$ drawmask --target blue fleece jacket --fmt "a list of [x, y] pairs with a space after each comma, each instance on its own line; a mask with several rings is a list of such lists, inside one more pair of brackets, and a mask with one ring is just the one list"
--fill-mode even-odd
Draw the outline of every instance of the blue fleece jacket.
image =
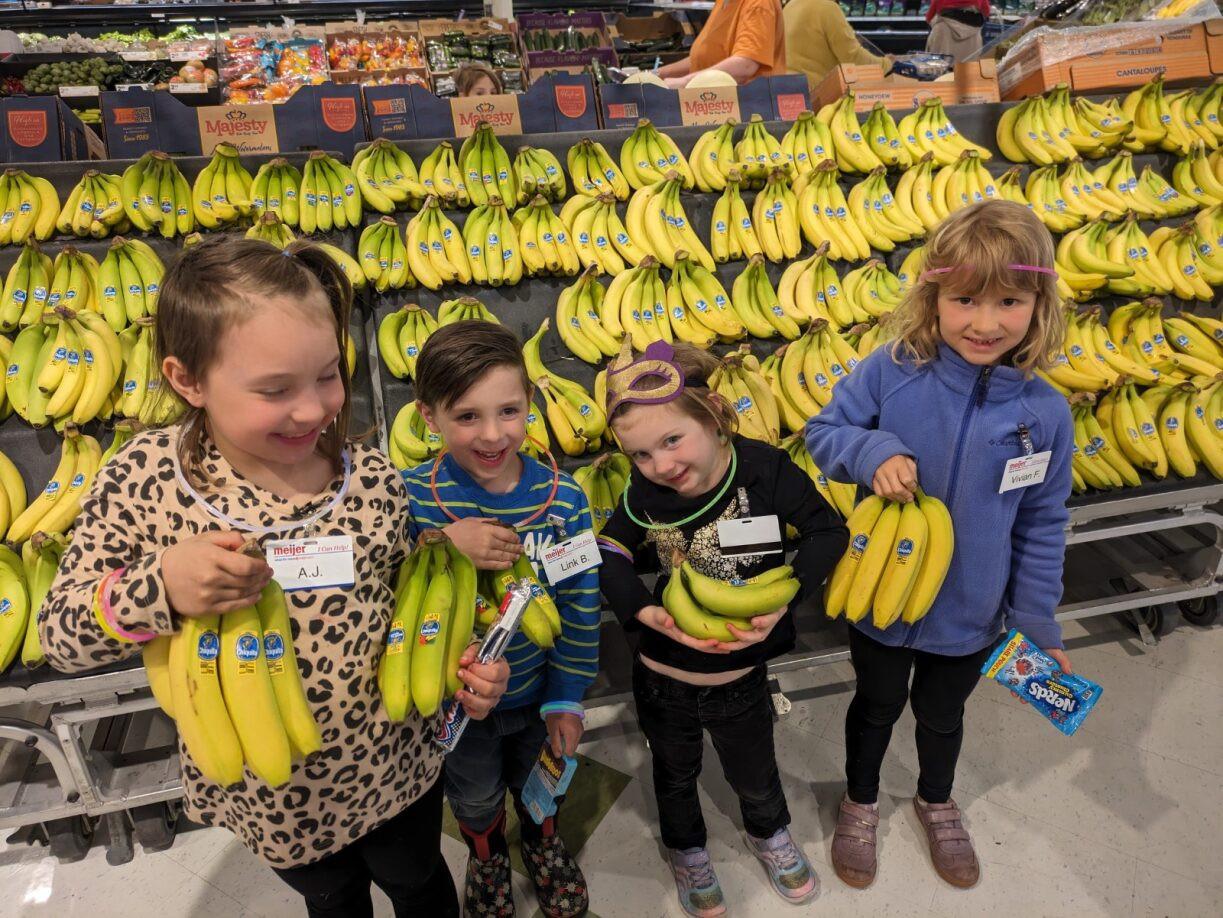
[[[891, 347], [880, 347], [835, 387], [832, 402], [806, 424], [805, 441], [817, 464], [830, 479], [857, 483], [868, 491], [879, 464], [898, 454], [915, 459], [921, 488], [947, 505], [954, 523], [955, 549], [944, 585], [928, 614], [911, 627], [899, 621], [883, 632], [873, 626], [869, 615], [855, 626], [879, 642], [953, 656], [973, 653], [993, 643], [1005, 628], [1017, 628], [1043, 648], [1062, 648], [1061, 629], [1053, 614], [1061, 596], [1074, 429], [1066, 400], [1046, 383], [1007, 366], [977, 367], [943, 343], [936, 359], [921, 367], [892, 360]], [[1051, 451], [1051, 460], [1043, 483], [998, 494], [1006, 461], [1024, 454], [1018, 429], [1025, 424], [1036, 452]]]

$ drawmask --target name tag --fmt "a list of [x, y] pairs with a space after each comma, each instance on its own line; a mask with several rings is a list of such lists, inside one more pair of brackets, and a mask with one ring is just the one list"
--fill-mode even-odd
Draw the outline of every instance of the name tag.
[[779, 520], [776, 515], [746, 517], [718, 522], [718, 533], [721, 555], [725, 558], [764, 554], [781, 553], [783, 549]]
[[313, 539], [276, 540], [265, 543], [265, 556], [273, 571], [273, 577], [285, 591], [352, 586], [355, 581], [352, 537], [348, 536], [333, 536]]
[[1041, 483], [1045, 478], [1051, 458], [1051, 450], [1029, 455], [1017, 457], [1007, 461], [998, 493], [1004, 493], [1008, 491]]
[[598, 566], [602, 562], [593, 531], [588, 530], [570, 539], [552, 546], [543, 552], [541, 559], [549, 583], [555, 585], [565, 580]]

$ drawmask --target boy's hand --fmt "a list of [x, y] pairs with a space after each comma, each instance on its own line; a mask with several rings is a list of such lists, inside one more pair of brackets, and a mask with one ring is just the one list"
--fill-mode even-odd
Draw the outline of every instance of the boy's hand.
[[554, 712], [546, 715], [545, 720], [552, 753], [558, 758], [575, 753], [584, 731], [583, 720], [576, 714], [564, 712]]
[[467, 687], [455, 694], [473, 720], [482, 720], [495, 708], [506, 689], [510, 673], [509, 663], [503, 658], [488, 664], [477, 662], [478, 643], [472, 643], [463, 653], [459, 662], [458, 676]]
[[522, 551], [522, 545], [513, 529], [493, 519], [474, 517], [467, 517], [444, 527], [444, 531], [458, 549], [470, 558], [476, 567], [483, 570], [505, 570], [511, 568]]
[[679, 629], [671, 615], [661, 606], [647, 606], [638, 611], [635, 618], [644, 625], [663, 634], [684, 645], [703, 652], [716, 653], [728, 653], [724, 645], [715, 638], [702, 639], [694, 637]]
[[253, 605], [272, 576], [272, 570], [266, 562], [238, 552], [246, 538], [242, 533], [213, 531], [184, 539], [162, 552], [160, 566], [168, 602], [175, 612], [188, 618], [234, 611]]
[[718, 645], [727, 652], [739, 650], [764, 641], [769, 635], [783, 615], [787, 614], [788, 606], [784, 606], [774, 612], [755, 616], [750, 619], [751, 628], [746, 630], [731, 623], [727, 624], [727, 629], [739, 639], [734, 642], [725, 642]]
[[918, 483], [916, 463], [910, 456], [896, 455], [886, 460], [878, 466], [873, 477], [872, 486], [875, 494], [886, 499], [907, 503], [913, 500]]

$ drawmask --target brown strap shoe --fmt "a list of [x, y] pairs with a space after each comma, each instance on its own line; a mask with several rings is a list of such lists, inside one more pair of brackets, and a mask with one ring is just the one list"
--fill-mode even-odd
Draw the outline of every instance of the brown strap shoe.
[[840, 879], [853, 888], [866, 888], [874, 881], [877, 869], [876, 838], [879, 816], [877, 808], [852, 802], [847, 796], [842, 800], [832, 845], [831, 854], [834, 870]]
[[933, 866], [940, 877], [953, 886], [966, 889], [974, 886], [980, 878], [980, 868], [969, 834], [963, 827], [960, 809], [954, 800], [939, 804], [925, 803], [915, 796], [914, 808], [927, 835]]

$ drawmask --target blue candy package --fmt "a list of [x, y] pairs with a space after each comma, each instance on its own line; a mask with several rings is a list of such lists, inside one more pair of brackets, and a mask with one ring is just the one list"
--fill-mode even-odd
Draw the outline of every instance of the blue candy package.
[[1012, 629], [1004, 642], [995, 650], [982, 669], [982, 674], [994, 679], [1026, 701], [1066, 735], [1073, 735], [1102, 695], [1102, 686], [1078, 675], [1064, 673], [1053, 659], [1029, 641], [1022, 633]]
[[549, 744], [545, 742], [535, 765], [530, 773], [521, 793], [522, 803], [537, 824], [542, 824], [546, 818], [554, 814], [557, 808], [556, 799], [566, 792], [577, 766], [577, 761], [574, 757], [566, 755], [558, 759], [552, 754]]

